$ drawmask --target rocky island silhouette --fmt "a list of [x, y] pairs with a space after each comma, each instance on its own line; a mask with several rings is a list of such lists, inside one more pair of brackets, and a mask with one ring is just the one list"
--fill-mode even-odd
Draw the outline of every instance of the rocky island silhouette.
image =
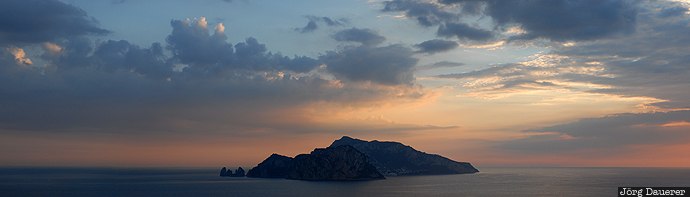
[[[293, 158], [277, 154], [273, 154], [246, 173], [246, 177], [259, 178], [282, 178], [298, 180], [319, 181], [353, 181], [385, 179], [385, 176], [435, 175], [452, 174], [464, 174], [480, 172], [468, 162], [458, 162], [439, 155], [422, 152], [398, 142], [386, 141], [367, 141], [344, 136], [325, 148], [318, 148], [307, 154], [300, 154]], [[235, 173], [223, 167], [220, 176], [244, 176], [244, 171], [240, 167]]]

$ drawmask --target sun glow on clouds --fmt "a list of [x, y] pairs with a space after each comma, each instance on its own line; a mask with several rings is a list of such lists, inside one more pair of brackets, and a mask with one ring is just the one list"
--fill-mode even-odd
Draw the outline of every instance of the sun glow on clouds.
[[496, 42], [481, 44], [468, 44], [462, 45], [462, 47], [467, 48], [483, 49], [490, 50], [496, 50], [501, 49], [505, 44], [506, 46], [506, 41], [502, 40]]
[[510, 35], [518, 35], [525, 34], [528, 32], [521, 27], [517, 26], [514, 26], [512, 27], [507, 28], [505, 32], [503, 33]]
[[[568, 78], [572, 76], [580, 77], [609, 79], [617, 77], [607, 71], [605, 63], [592, 61], [581, 63], [566, 56], [554, 54], [536, 54], [526, 61], [514, 64], [498, 65], [487, 69], [458, 74], [441, 76], [434, 80], [450, 82], [456, 82], [457, 86], [443, 91], [446, 96], [442, 96], [438, 104], [433, 104], [423, 111], [436, 108], [436, 112], [428, 112], [438, 120], [446, 120], [445, 124], [461, 125], [461, 129], [457, 131], [456, 137], [479, 131], [484, 132], [483, 140], [509, 139], [520, 136], [512, 133], [516, 130], [533, 128], [537, 125], [546, 126], [569, 121], [580, 118], [604, 116], [610, 114], [631, 112], [638, 113], [656, 112], [664, 110], [652, 105], [666, 100], [644, 96], [630, 96], [601, 93], [597, 91], [614, 89], [613, 85], [597, 83], [579, 78]], [[562, 140], [574, 140], [578, 138], [567, 134], [557, 133], [558, 138]], [[471, 111], [471, 115], [460, 115]], [[448, 120], [447, 117], [454, 117], [454, 120]], [[452, 110], [457, 113], [447, 113]]]
[[215, 27], [215, 33], [218, 34], [223, 34], [225, 31], [225, 27], [223, 23], [218, 23]]
[[690, 122], [684, 121], [679, 121], [675, 122], [671, 122], [659, 125], [662, 127], [690, 127]]
[[46, 42], [42, 44], [43, 49], [48, 52], [48, 53], [52, 55], [56, 55], [60, 54], [63, 50], [63, 49], [64, 48], [59, 45], [51, 42]]
[[31, 59], [30, 59], [22, 48], [12, 47], [11, 47], [7, 49], [14, 57], [15, 61], [19, 64], [28, 65], [32, 65], [33, 63]]

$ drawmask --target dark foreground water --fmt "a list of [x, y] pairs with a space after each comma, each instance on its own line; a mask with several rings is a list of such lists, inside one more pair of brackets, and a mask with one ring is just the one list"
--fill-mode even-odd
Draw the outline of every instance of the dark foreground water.
[[217, 169], [113, 169], [91, 168], [0, 168], [0, 196], [180, 196], [367, 196], [525, 196], [616, 196], [618, 186], [690, 186], [690, 168], [510, 168], [481, 168], [481, 172], [476, 174], [431, 176], [391, 177], [385, 180], [357, 182], [314, 182], [274, 179], [232, 178], [217, 177]]

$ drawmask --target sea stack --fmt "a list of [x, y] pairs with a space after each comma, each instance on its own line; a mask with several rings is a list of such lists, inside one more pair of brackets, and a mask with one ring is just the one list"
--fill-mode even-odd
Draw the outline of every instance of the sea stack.
[[231, 169], [227, 169], [226, 167], [223, 167], [220, 172], [219, 175], [219, 176], [224, 177], [243, 177], [245, 176], [245, 172], [243, 168], [241, 167], [237, 167], [239, 168], [235, 170], [235, 174]]
[[234, 174], [230, 176], [237, 177], [243, 177], [245, 176], [245, 172], [243, 168], [242, 167], [238, 167], [238, 169], [236, 169]]
[[223, 167], [220, 172], [219, 176], [221, 176], [222, 177], [227, 176], [227, 168], [225, 167]]

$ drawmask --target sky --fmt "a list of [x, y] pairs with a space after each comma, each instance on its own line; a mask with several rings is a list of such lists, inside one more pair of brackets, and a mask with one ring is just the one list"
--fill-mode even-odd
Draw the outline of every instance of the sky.
[[690, 2], [677, 0], [369, 0], [328, 1], [310, 0], [279, 1], [257, 0], [0, 0], [0, 166], [216, 167], [221, 166], [253, 166], [272, 153], [292, 156], [325, 146], [344, 135], [367, 140], [399, 141], [417, 149], [481, 166], [575, 166], [690, 167]]

